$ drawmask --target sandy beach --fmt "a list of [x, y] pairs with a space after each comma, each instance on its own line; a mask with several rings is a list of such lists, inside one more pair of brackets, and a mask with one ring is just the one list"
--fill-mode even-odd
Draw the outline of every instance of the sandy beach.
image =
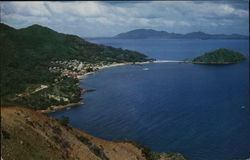
[[[188, 61], [184, 61], [170, 60], [154, 60], [156, 61], [152, 61], [138, 62], [130, 62], [118, 63], [114, 64], [106, 65], [99, 67], [98, 66], [99, 70], [101, 70], [107, 68], [115, 67], [119, 66], [130, 65], [140, 65], [152, 63], [183, 63]], [[85, 73], [84, 75], [80, 75], [76, 78], [80, 79], [83, 79], [87, 77], [87, 76], [96, 73], [94, 72], [87, 72], [89, 73]]]

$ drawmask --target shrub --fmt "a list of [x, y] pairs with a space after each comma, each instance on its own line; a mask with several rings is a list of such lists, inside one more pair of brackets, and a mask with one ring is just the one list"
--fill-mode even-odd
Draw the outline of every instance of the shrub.
[[70, 120], [69, 121], [69, 117], [63, 116], [59, 119], [59, 121], [62, 125], [67, 126], [68, 125]]
[[1, 139], [10, 139], [10, 134], [1, 128]]
[[93, 72], [93, 68], [87, 68], [86, 71], [89, 72]]
[[60, 128], [55, 126], [53, 127], [52, 128], [53, 133], [60, 135], [61, 135], [62, 132]]

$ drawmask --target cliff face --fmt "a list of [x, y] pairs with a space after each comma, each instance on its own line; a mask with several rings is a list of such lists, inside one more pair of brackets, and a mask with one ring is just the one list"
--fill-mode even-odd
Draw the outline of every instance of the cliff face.
[[155, 160], [159, 159], [164, 160], [185, 160], [183, 156], [179, 154], [169, 154], [167, 153], [161, 154], [150, 152], [130, 142], [111, 142], [94, 137], [82, 131], [78, 130], [66, 125], [63, 125], [54, 119], [30, 109], [15, 107], [8, 107], [6, 108], [1, 108], [1, 140], [2, 158], [5, 160], [32, 160], [30, 159], [43, 160], [85, 160]]

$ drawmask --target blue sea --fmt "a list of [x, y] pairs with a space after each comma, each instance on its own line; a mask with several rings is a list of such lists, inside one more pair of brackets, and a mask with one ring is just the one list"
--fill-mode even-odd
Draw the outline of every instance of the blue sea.
[[[131, 65], [108, 68], [89, 76], [82, 80], [80, 86], [86, 89], [96, 89], [96, 91], [87, 93], [82, 96], [86, 103], [71, 109], [59, 111], [50, 115], [57, 118], [67, 115], [70, 119], [70, 124], [95, 136], [109, 140], [120, 140], [127, 139], [139, 142], [149, 147], [154, 151], [163, 152], [177, 152], [181, 153], [190, 160], [238, 160], [250, 158], [249, 92], [249, 60], [246, 60], [240, 63], [229, 65], [206, 65], [175, 63], [154, 63], [143, 65]], [[248, 40], [185, 40], [143, 39], [98, 39], [89, 41], [119, 48], [134, 50], [145, 54], [152, 58], [163, 60], [189, 60], [206, 52], [219, 48], [226, 48], [241, 52], [249, 59], [249, 50]]]

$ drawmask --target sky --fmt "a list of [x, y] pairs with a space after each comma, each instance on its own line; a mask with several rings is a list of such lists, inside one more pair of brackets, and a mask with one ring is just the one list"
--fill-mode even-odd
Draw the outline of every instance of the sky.
[[82, 37], [108, 37], [131, 30], [144, 28], [177, 33], [186, 33], [200, 31], [212, 34], [231, 34], [235, 33], [240, 34], [249, 35], [249, 0], [224, 1], [218, 0], [212, 1], [129, 1], [120, 2], [82, 1], [60, 1], [53, 2], [49, 1], [41, 1], [33, 2], [29, 1], [23, 2], [0, 2], [1, 8], [1, 22], [16, 28], [22, 28], [34, 24], [38, 24], [46, 26], [59, 32], [70, 34], [75, 34]]

